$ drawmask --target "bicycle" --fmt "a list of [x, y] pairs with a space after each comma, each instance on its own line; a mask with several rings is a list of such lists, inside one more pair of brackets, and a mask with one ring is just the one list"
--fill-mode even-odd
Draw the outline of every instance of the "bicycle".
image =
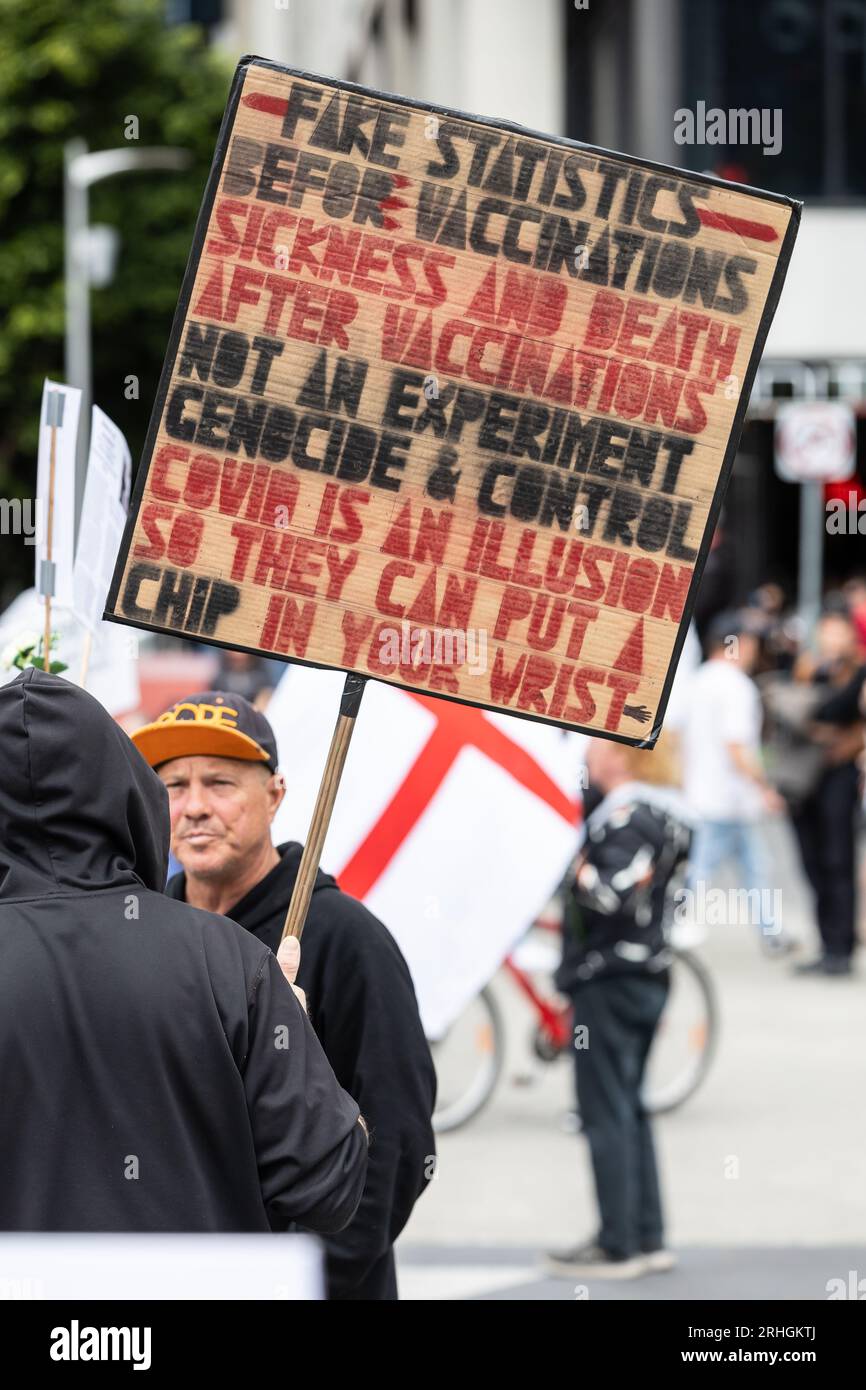
[[[673, 1111], [696, 1093], [709, 1071], [717, 1045], [719, 1024], [717, 996], [708, 970], [695, 953], [672, 940], [671, 989], [649, 1060], [644, 1104], [652, 1115]], [[442, 1038], [431, 1044], [439, 1083], [439, 1097], [432, 1122], [437, 1133], [449, 1132], [468, 1124], [490, 1101], [500, 1080], [505, 1056], [505, 1024], [501, 1008], [490, 986], [484, 986]], [[536, 1022], [529, 1042], [536, 1059], [548, 1065], [569, 1052], [573, 1042], [572, 1005], [536, 983], [535, 974], [552, 975], [559, 949], [540, 950], [532, 932], [559, 933], [562, 921], [550, 910], [535, 920], [525, 938], [504, 961], [504, 970], [534, 1011]]]

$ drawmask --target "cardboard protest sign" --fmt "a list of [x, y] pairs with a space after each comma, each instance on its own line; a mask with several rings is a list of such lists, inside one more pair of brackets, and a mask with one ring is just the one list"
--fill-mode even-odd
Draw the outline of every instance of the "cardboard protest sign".
[[379, 678], [417, 690], [652, 746], [655, 741], [741, 426], [754, 370], [778, 299], [799, 221], [799, 205], [788, 199], [294, 71], [252, 57], [239, 65], [217, 148], [105, 616], [139, 626]]

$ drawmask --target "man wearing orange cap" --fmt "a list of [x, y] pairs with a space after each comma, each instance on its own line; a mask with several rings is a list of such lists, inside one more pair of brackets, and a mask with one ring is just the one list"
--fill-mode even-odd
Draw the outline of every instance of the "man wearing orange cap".
[[[393, 1245], [433, 1171], [435, 1152], [431, 1120], [435, 1096], [435, 1075], [407, 966], [389, 931], [360, 903], [341, 892], [332, 876], [318, 871], [306, 920], [298, 984], [305, 991], [311, 1020], [340, 1084], [356, 1099], [370, 1127], [371, 1143], [365, 1189], [356, 1216], [340, 1236], [325, 1238], [330, 1297], [342, 1299], [383, 1300], [397, 1298]], [[171, 878], [166, 891], [171, 897], [229, 916], [277, 953], [287, 975], [294, 974], [296, 942], [279, 943], [303, 848], [298, 843], [272, 844], [271, 824], [284, 795], [274, 734], [265, 716], [240, 696], [218, 691], [192, 695], [134, 734], [133, 741], [169, 790], [173, 853], [184, 871]]]

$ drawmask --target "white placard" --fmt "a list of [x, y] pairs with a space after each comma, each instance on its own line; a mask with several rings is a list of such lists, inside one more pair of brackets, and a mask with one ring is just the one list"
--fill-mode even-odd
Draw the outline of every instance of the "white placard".
[[317, 1242], [305, 1234], [272, 1235], [88, 1234], [16, 1233], [0, 1235], [0, 1300], [126, 1301], [131, 1300], [318, 1300], [323, 1298], [322, 1260]]
[[[101, 621], [94, 632], [87, 672], [86, 688], [115, 718], [123, 718], [138, 710], [141, 698], [137, 657], [139, 634], [132, 629]], [[0, 617], [0, 655], [9, 647], [19, 647], [25, 638], [37, 641], [41, 633], [43, 611], [34, 589], [28, 589], [16, 597]], [[52, 630], [58, 634], [58, 641], [51, 658], [63, 661], [68, 669], [62, 673], [64, 679], [78, 682], [83, 662], [85, 630], [70, 610], [52, 607]], [[7, 669], [0, 664], [0, 686], [14, 679], [20, 674], [16, 668]]]
[[102, 410], [94, 405], [93, 410], [87, 473], [74, 566], [74, 606], [76, 615], [91, 632], [95, 632], [100, 624], [124, 528], [130, 488], [131, 466], [130, 452], [123, 434]]

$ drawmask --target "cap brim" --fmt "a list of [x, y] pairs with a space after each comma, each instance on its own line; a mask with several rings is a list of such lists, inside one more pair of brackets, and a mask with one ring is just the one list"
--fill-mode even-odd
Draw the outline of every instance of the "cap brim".
[[172, 722], [147, 724], [131, 735], [132, 741], [150, 766], [154, 768], [167, 761], [188, 756], [213, 756], [237, 759], [245, 761], [270, 763], [270, 756], [254, 739], [234, 728], [187, 720]]

